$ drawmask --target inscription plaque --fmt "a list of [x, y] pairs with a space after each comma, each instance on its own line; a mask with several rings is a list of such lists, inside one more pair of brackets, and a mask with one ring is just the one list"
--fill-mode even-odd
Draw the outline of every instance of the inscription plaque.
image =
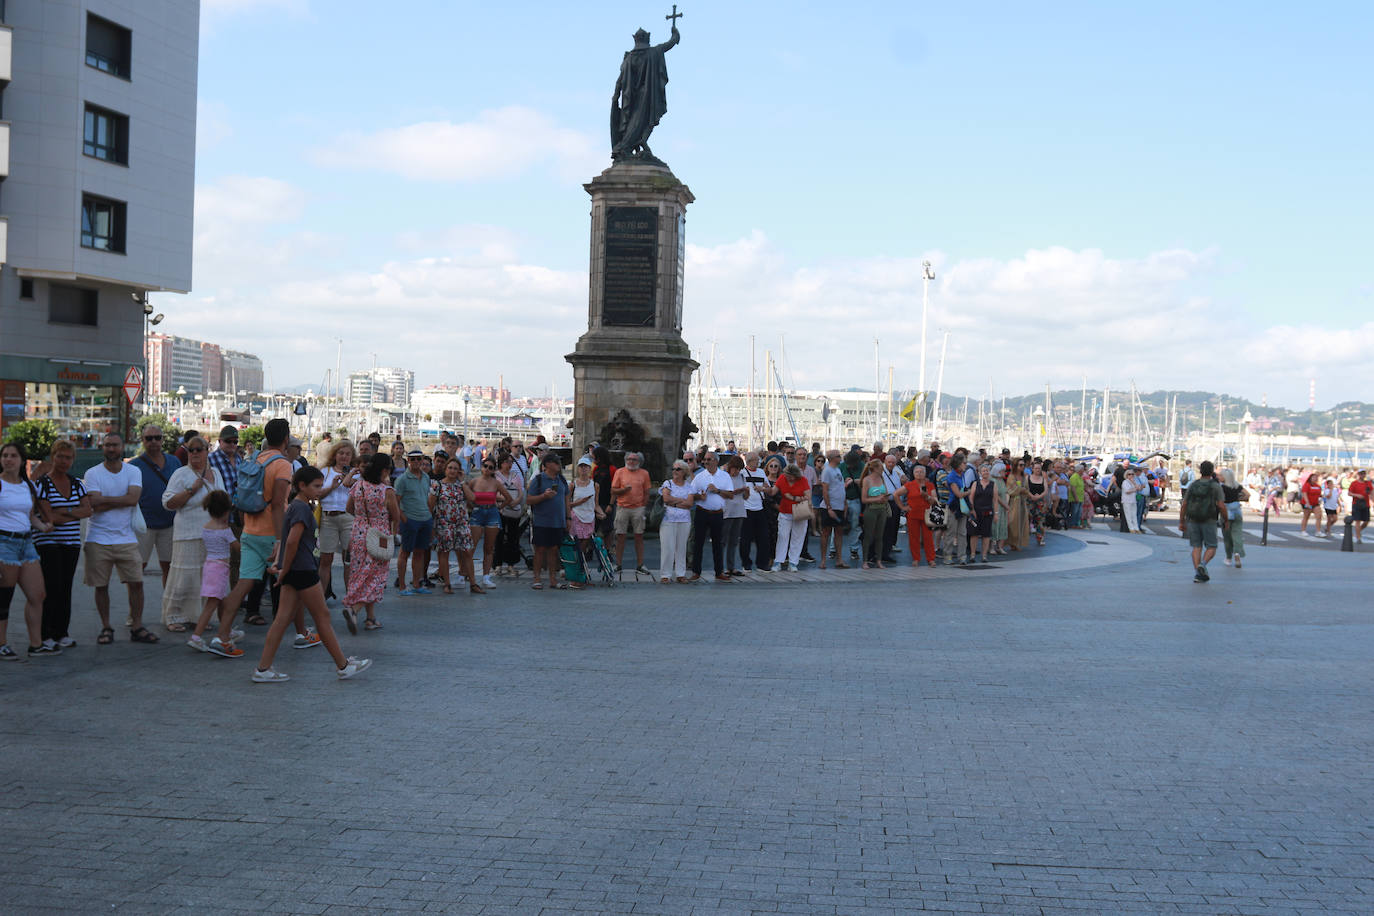
[[608, 207], [606, 211], [605, 234], [605, 265], [603, 275], [602, 324], [612, 326], [651, 327], [655, 325], [657, 274], [658, 209], [650, 207]]

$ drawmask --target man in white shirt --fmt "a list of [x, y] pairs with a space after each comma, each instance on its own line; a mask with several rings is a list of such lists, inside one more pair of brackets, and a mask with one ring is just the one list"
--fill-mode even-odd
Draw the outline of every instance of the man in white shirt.
[[767, 524], [763, 508], [761, 492], [769, 487], [764, 470], [760, 466], [759, 451], [748, 451], [744, 456], [745, 467], [742, 474], [746, 486], [742, 498], [746, 513], [741, 532], [739, 550], [742, 568], [746, 571], [752, 570], [756, 559], [762, 567], [767, 568], [771, 563], [772, 557], [762, 555], [768, 543], [765, 530]]
[[896, 562], [895, 553], [898, 541], [899, 520], [902, 516], [897, 501], [896, 493], [901, 490], [907, 479], [899, 467], [897, 455], [890, 451], [885, 457], [882, 474], [889, 501], [889, 516], [886, 523], [882, 543], [882, 559], [884, 563], [891, 564]]
[[708, 451], [702, 460], [702, 470], [691, 480], [691, 486], [697, 498], [694, 513], [695, 539], [693, 549], [690, 580], [700, 579], [705, 541], [709, 535], [711, 541], [713, 566], [717, 581], [732, 581], [725, 566], [723, 520], [725, 498], [735, 498], [735, 492], [729, 474], [718, 466], [718, 458], [714, 452]]
[[127, 587], [131, 638], [134, 642], [155, 643], [159, 640], [142, 625], [143, 601], [142, 562], [133, 520], [142, 491], [142, 473], [123, 461], [123, 440], [117, 433], [107, 433], [102, 442], [104, 461], [87, 472], [83, 480], [93, 508], [84, 550], [84, 583], [94, 589], [95, 603], [103, 627], [96, 643], [109, 645], [113, 640], [114, 631], [110, 625], [108, 585], [112, 569], [118, 570], [120, 580]]

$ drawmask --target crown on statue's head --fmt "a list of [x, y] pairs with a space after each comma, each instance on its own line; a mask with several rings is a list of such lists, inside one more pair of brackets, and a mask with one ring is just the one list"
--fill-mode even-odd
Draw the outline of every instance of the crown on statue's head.
[[647, 43], [650, 38], [650, 33], [641, 28], [636, 31], [633, 36], [637, 44], [638, 43]]

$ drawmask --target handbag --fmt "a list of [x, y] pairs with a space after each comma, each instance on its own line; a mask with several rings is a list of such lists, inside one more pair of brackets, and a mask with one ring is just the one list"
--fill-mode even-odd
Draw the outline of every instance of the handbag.
[[[370, 519], [363, 522], [368, 525], [365, 536], [365, 545], [368, 555], [375, 560], [389, 563], [392, 556], [391, 536], [389, 532], [373, 527], [369, 523]], [[362, 498], [355, 504], [358, 509], [366, 506], [365, 495], [360, 487], [357, 495]]]
[[814, 517], [813, 509], [810, 503], [806, 501], [793, 503], [792, 517], [794, 521], [812, 521]]
[[925, 514], [925, 525], [932, 530], [944, 530], [947, 526], [947, 516], [944, 506], [936, 504], [932, 504], [928, 508]]
[[377, 528], [369, 528], [366, 533], [366, 548], [369, 556], [376, 560], [387, 562], [391, 559], [392, 553], [390, 542], [390, 535]]

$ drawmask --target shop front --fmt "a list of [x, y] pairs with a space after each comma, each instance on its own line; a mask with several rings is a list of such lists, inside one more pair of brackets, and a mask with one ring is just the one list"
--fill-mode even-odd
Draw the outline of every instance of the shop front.
[[97, 360], [68, 360], [0, 354], [0, 441], [10, 425], [22, 420], [51, 420], [56, 424], [59, 436], [73, 442], [77, 451], [77, 473], [101, 461], [100, 443], [103, 435], [109, 431], [119, 432], [129, 442], [129, 429], [133, 419], [123, 386], [130, 365]]

